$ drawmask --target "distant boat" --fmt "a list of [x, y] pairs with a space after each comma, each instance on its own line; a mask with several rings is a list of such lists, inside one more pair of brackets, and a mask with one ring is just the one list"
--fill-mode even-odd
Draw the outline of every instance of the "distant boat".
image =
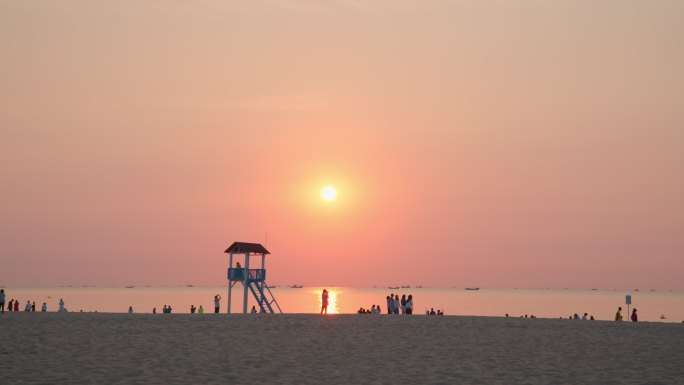
[[397, 286], [395, 287], [388, 287], [388, 289], [395, 290], [401, 288]]
[[634, 291], [638, 292], [640, 290], [638, 289], [634, 289]]
[[295, 289], [303, 288], [303, 286], [301, 285], [292, 285], [288, 287]]
[[193, 285], [189, 284], [185, 286], [191, 288], [194, 287]]
[[271, 286], [267, 285], [266, 287], [270, 289], [273, 288], [277, 288], [277, 286], [273, 285]]
[[594, 288], [590, 289], [593, 291], [597, 291], [599, 289]]
[[135, 286], [125, 286], [125, 288], [130, 289], [131, 288], [135, 288]]
[[465, 288], [465, 290], [472, 291], [480, 290], [480, 288], [478, 287], [474, 287], [476, 288]]
[[424, 288], [423, 287], [422, 285], [418, 285], [414, 287], [418, 289]]
[[409, 288], [412, 286], [408, 285], [402, 285], [401, 288]]

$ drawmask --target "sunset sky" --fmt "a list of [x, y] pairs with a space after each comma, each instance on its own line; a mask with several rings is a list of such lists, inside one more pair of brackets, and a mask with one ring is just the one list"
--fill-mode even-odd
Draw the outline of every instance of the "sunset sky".
[[[267, 260], [269, 283], [352, 286], [415, 284], [434, 286], [684, 289], [684, 15], [684, 1], [539, 1], [370, 1], [257, 1], [0, 1], [0, 286], [225, 284], [226, 248], [234, 241], [263, 242], [273, 254]], [[320, 193], [325, 186], [336, 187], [336, 199], [326, 202]]]

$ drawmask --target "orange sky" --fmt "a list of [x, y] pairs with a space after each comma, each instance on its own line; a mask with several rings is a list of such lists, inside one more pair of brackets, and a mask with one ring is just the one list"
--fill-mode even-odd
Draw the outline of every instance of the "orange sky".
[[[683, 289], [684, 161], [684, 2], [568, 1], [267, 1], [223, 1], [57, 2], [5, 1], [0, 7], [0, 285], [125, 284], [224, 284], [226, 256], [221, 252], [234, 240], [269, 243], [269, 277], [276, 284], [333, 285], [373, 285], [420, 284], [432, 286], [631, 288]], [[338, 199], [323, 203], [319, 191], [328, 184], [338, 187]]]

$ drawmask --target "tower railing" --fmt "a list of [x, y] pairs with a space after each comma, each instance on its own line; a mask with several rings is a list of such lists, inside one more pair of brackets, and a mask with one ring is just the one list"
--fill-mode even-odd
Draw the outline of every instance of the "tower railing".
[[[233, 281], [244, 281], [245, 268], [228, 268], [228, 280]], [[249, 281], [264, 281], [266, 276], [266, 269], [249, 269], [248, 276]]]

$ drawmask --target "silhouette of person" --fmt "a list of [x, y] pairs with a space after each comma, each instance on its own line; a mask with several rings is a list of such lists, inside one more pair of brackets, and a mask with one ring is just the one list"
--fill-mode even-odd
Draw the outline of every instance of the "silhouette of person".
[[323, 289], [322, 294], [322, 305], [320, 314], [327, 314], [328, 307], [329, 301], [328, 302], [329, 296], [327, 289]]
[[637, 310], [635, 307], [632, 311], [631, 320], [634, 322], [638, 322]]
[[620, 307], [619, 306], [615, 316], [615, 321], [622, 321], [623, 319], [621, 312], [622, 308]]
[[220, 308], [220, 304], [221, 296], [218, 294], [216, 294], [214, 298], [215, 312], [215, 313], [219, 313]]

